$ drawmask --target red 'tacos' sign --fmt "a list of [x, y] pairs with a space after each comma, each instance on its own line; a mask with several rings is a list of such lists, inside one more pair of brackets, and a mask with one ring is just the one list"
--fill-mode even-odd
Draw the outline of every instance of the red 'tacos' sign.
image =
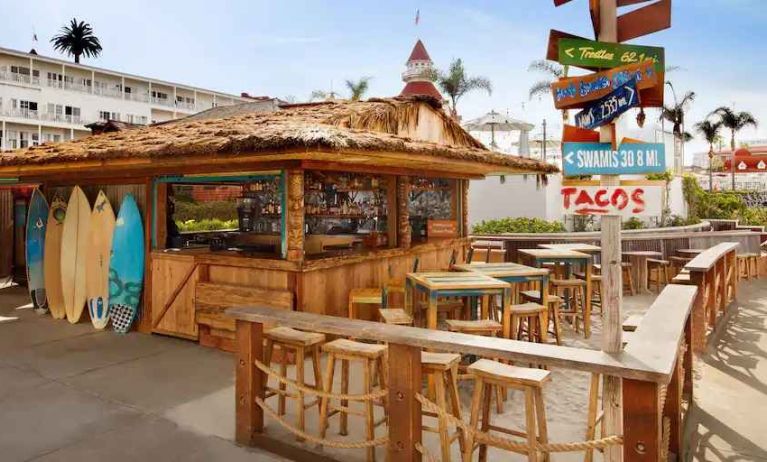
[[591, 215], [619, 215], [623, 216], [650, 215], [660, 214], [660, 208], [662, 191], [660, 187], [650, 186], [626, 186], [612, 187], [590, 186], [564, 186], [561, 190], [563, 209], [565, 214]]

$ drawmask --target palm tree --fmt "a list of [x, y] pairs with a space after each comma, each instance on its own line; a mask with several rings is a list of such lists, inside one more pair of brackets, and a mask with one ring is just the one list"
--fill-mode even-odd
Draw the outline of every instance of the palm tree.
[[[535, 97], [539, 97], [551, 93], [551, 84], [556, 80], [567, 77], [568, 67], [559, 64], [555, 62], [544, 60], [538, 60], [530, 63], [528, 71], [534, 71], [546, 74], [551, 78], [546, 79], [542, 79], [533, 84], [529, 90], [529, 99], [531, 100]], [[562, 118], [565, 123], [569, 120], [569, 110], [562, 110]]]
[[68, 26], [62, 27], [60, 34], [53, 37], [51, 40], [54, 50], [74, 56], [74, 62], [79, 64], [81, 54], [90, 57], [96, 57], [100, 55], [102, 48], [99, 39], [94, 35], [91, 25], [82, 21], [78, 22], [76, 18], [73, 18]]
[[672, 90], [674, 101], [674, 106], [663, 106], [660, 117], [661, 121], [668, 121], [673, 124], [674, 149], [675, 173], [680, 174], [679, 172], [681, 165], [677, 165], [677, 158], [683, 161], [684, 151], [684, 143], [690, 140], [692, 137], [684, 128], [684, 118], [688, 107], [695, 98], [695, 93], [691, 91], [686, 92], [682, 99], [678, 100], [676, 96], [675, 90], [671, 82], [665, 82]]
[[719, 138], [719, 132], [722, 126], [722, 122], [713, 122], [709, 120], [705, 120], [696, 124], [695, 125], [695, 129], [702, 135], [709, 145], [709, 150], [708, 154], [709, 160], [709, 191], [713, 191], [713, 177], [712, 173], [713, 169], [714, 145]]
[[350, 92], [351, 93], [350, 98], [353, 101], [359, 101], [364, 95], [368, 90], [370, 81], [373, 77], [361, 77], [358, 81], [346, 80], [346, 85]]
[[714, 110], [710, 115], [714, 115], [718, 116], [722, 126], [730, 130], [731, 134], [731, 169], [732, 189], [735, 190], [735, 155], [736, 145], [735, 138], [737, 133], [748, 126], [757, 127], [758, 123], [752, 113], [744, 111], [737, 112], [731, 108], [723, 106]]
[[492, 95], [492, 85], [489, 79], [482, 77], [471, 77], [467, 76], [461, 59], [453, 60], [446, 74], [438, 70], [435, 75], [435, 80], [440, 87], [449, 97], [451, 101], [451, 113], [455, 119], [458, 115], [456, 105], [458, 100], [470, 91], [482, 89], [487, 91], [488, 95]]

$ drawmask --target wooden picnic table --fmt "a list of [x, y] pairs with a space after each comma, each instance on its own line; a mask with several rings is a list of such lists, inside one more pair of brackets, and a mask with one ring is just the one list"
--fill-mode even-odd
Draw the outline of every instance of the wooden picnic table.
[[678, 253], [686, 257], [693, 257], [698, 255], [705, 251], [707, 249], [677, 249], [677, 253]]
[[514, 285], [512, 287], [513, 303], [520, 303], [518, 296], [518, 288], [515, 284], [536, 281], [540, 282], [541, 304], [547, 308], [544, 314], [544, 325], [541, 332], [542, 340], [546, 342], [548, 331], [548, 288], [549, 270], [510, 262], [503, 263], [485, 263], [463, 264], [454, 265], [453, 268], [459, 271], [480, 273], [503, 281]]
[[481, 273], [471, 272], [425, 272], [421, 273], [408, 273], [405, 282], [405, 308], [409, 313], [414, 314], [414, 291], [426, 292], [428, 300], [426, 323], [426, 327], [430, 329], [437, 329], [437, 301], [439, 297], [479, 297], [500, 295], [502, 300], [503, 320], [502, 322], [504, 337], [509, 338], [510, 328], [511, 284]]
[[579, 265], [583, 264], [586, 284], [586, 288], [584, 314], [584, 334], [586, 338], [590, 337], [591, 329], [591, 319], [592, 277], [592, 256], [586, 253], [571, 250], [554, 248], [552, 249], [540, 248], [542, 249], [523, 249], [517, 250], [523, 263], [529, 263], [533, 266], [539, 267], [545, 263], [562, 263], [568, 265], [568, 277], [570, 277], [570, 267], [574, 264]]
[[647, 272], [647, 260], [651, 258], [659, 258], [664, 255], [660, 252], [654, 251], [627, 251], [622, 254], [628, 257], [631, 264], [631, 271], [637, 293], [649, 293], [648, 285], [647, 281], [648, 277]]

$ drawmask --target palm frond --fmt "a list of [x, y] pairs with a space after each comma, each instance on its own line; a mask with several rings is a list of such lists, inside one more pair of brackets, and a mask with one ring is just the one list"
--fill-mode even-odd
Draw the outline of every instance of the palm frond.
[[564, 68], [559, 64], [551, 61], [543, 60], [538, 60], [531, 62], [528, 68], [528, 71], [533, 71], [542, 72], [550, 75], [555, 78], [560, 78], [564, 77]]
[[529, 99], [531, 100], [537, 96], [543, 96], [551, 92], [551, 81], [541, 80], [532, 85], [529, 91]]

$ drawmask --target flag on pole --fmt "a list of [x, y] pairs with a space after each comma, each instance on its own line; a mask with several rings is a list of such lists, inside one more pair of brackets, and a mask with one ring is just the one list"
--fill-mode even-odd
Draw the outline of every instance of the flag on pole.
[[420, 16], [420, 11], [421, 10], [417, 9], [415, 19], [415, 25], [417, 26], [419, 24]]

